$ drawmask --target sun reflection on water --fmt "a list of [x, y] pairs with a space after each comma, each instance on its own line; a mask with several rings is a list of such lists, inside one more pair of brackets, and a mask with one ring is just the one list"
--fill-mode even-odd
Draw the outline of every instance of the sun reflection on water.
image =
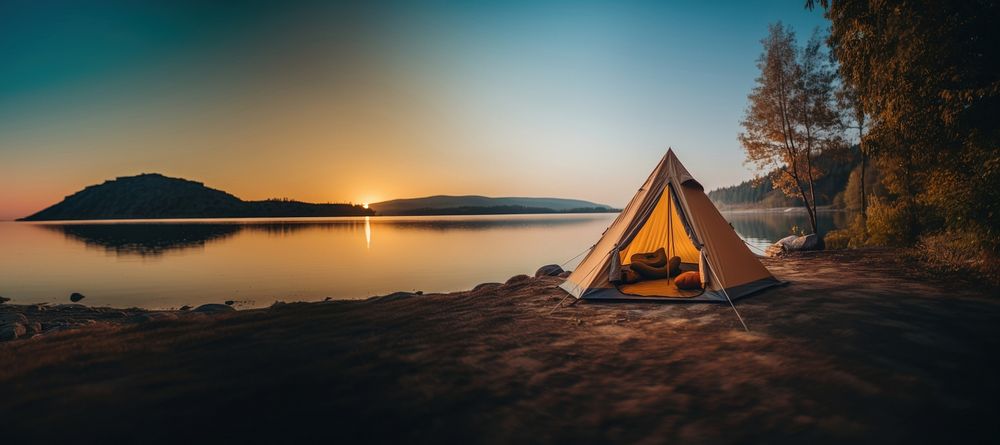
[[371, 230], [370, 219], [369, 215], [364, 217], [365, 223], [365, 233], [367, 249], [369, 249], [370, 251], [371, 243]]

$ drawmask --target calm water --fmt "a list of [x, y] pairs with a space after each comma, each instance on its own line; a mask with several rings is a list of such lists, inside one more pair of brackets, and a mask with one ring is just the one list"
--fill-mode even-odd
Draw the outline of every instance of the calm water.
[[[87, 304], [126, 307], [167, 308], [233, 299], [242, 307], [266, 306], [277, 300], [288, 301], [367, 297], [401, 290], [433, 292], [467, 289], [481, 282], [501, 281], [520, 273], [531, 274], [541, 264], [562, 263], [594, 243], [615, 216], [611, 214], [537, 215], [334, 218], [274, 220], [206, 220], [139, 222], [68, 223], [28, 223], [0, 222], [0, 296], [12, 298], [15, 303], [67, 302], [70, 292], [84, 293]], [[787, 234], [792, 224], [804, 225], [805, 215], [777, 213], [735, 213], [726, 215], [749, 242], [761, 248]], [[825, 214], [824, 231], [838, 223], [832, 214]]]
[[[792, 211], [788, 212], [774, 211], [767, 212], [722, 212], [736, 230], [752, 248], [753, 253], [762, 254], [764, 249], [779, 239], [789, 235], [794, 226], [806, 233], [810, 232], [807, 214], [803, 211]], [[821, 212], [817, 213], [818, 233], [823, 234], [833, 229], [843, 228], [849, 225], [851, 214], [844, 212]]]

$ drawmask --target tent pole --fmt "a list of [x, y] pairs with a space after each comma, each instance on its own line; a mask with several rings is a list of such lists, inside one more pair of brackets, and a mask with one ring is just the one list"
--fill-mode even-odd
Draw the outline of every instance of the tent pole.
[[668, 266], [667, 273], [668, 286], [671, 281], [669, 264], [671, 256], [671, 248], [673, 248], [672, 214], [673, 209], [672, 207], [673, 197], [671, 193], [672, 192], [672, 188], [668, 186], [666, 191], [668, 200], [668, 211], [667, 220], [668, 235], [667, 240], [668, 244], [667, 249]]

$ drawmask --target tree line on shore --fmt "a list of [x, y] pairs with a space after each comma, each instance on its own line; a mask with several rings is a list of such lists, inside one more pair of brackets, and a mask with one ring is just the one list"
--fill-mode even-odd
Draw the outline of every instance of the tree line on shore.
[[760, 74], [751, 93], [739, 136], [747, 161], [772, 188], [801, 203], [809, 215], [811, 228], [816, 233], [816, 207], [828, 199], [817, 186], [833, 165], [852, 165], [840, 204], [859, 208], [858, 217], [849, 229], [833, 234], [837, 243], [852, 246], [875, 245], [916, 246], [996, 275], [1000, 228], [1000, 53], [1000, 4], [988, 1], [939, 2], [927, 0], [901, 2], [870, 2], [862, 0], [808, 0], [806, 8], [821, 8], [830, 22], [829, 32], [816, 31], [800, 46], [793, 29], [779, 22], [770, 26], [758, 64]]
[[[857, 178], [860, 167], [860, 156], [856, 145], [849, 149], [847, 153], [841, 153], [836, 158], [821, 154], [816, 157], [817, 169], [823, 172], [822, 176], [817, 177], [815, 183], [817, 206], [829, 206], [834, 208], [855, 211], [860, 209], [856, 199], [852, 200], [844, 195], [857, 195]], [[803, 201], [796, 195], [789, 195], [780, 189], [775, 188], [767, 174], [761, 177], [744, 181], [738, 184], [713, 190], [708, 193], [709, 198], [721, 209], [761, 209], [803, 206]], [[871, 183], [872, 173], [869, 167], [868, 182]]]

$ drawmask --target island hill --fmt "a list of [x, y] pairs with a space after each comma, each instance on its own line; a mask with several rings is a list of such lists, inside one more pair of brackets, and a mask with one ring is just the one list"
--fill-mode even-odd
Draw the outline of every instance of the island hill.
[[66, 197], [61, 202], [20, 220], [27, 221], [130, 219], [221, 218], [289, 217], [367, 216], [382, 215], [415, 215], [545, 213], [608, 212], [617, 211], [611, 207], [585, 201], [550, 198], [491, 198], [479, 196], [437, 196], [422, 198], [402, 199], [373, 204], [369, 208], [352, 204], [316, 204], [284, 199], [246, 201], [223, 191], [207, 187], [199, 182], [151, 173], [116, 178], [97, 185], [93, 185]]
[[487, 214], [527, 214], [550, 213], [604, 213], [621, 211], [609, 206], [582, 200], [553, 198], [513, 197], [489, 197], [474, 195], [453, 196], [447, 195], [436, 195], [431, 197], [399, 199], [375, 203], [369, 206], [380, 215], [464, 215]]

